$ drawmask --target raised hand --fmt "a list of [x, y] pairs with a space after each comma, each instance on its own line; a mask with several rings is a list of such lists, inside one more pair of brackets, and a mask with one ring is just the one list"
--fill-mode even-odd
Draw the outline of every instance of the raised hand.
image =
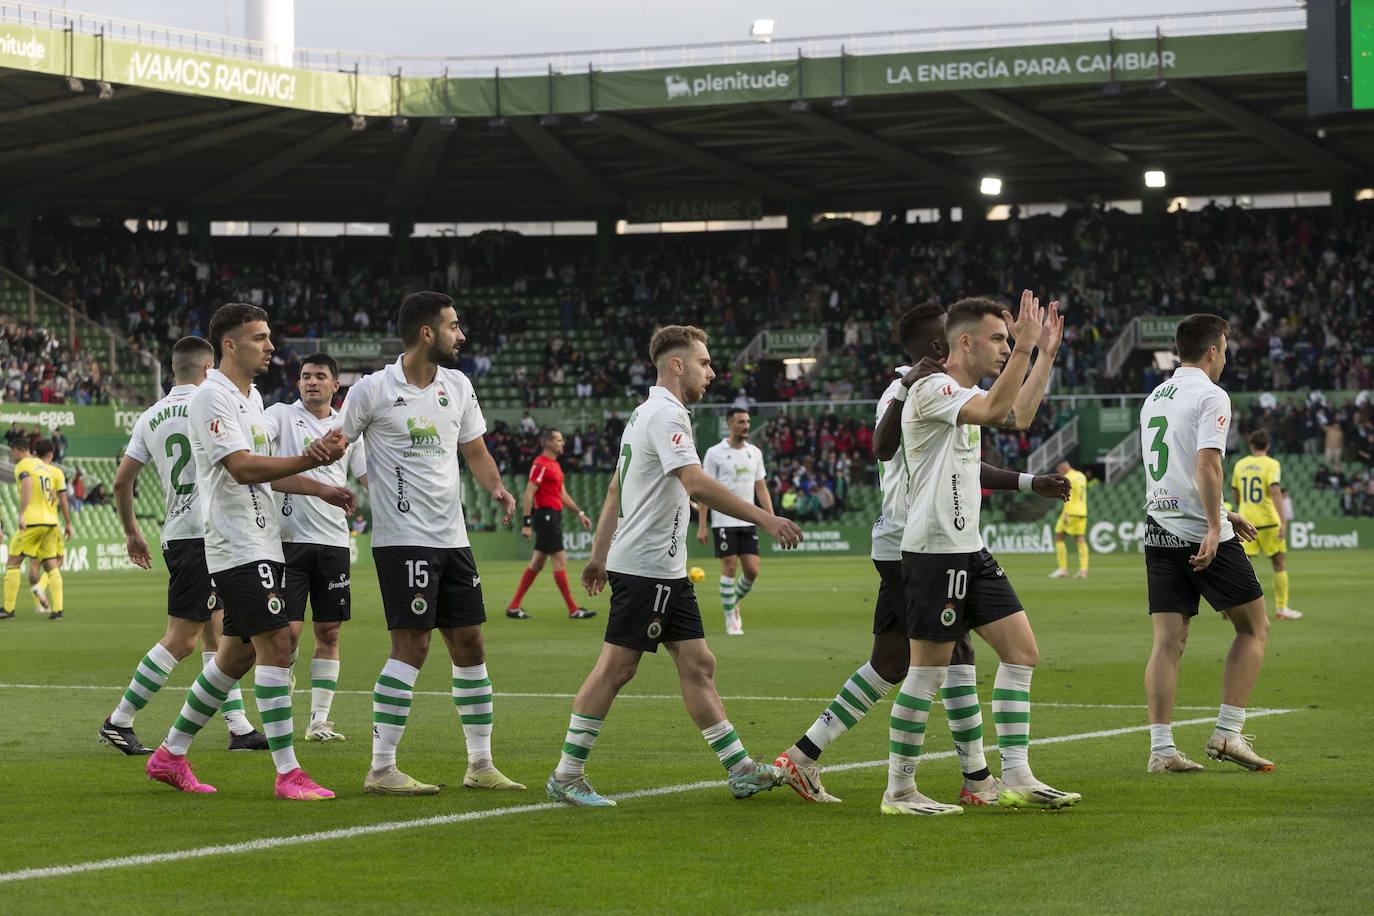
[[1031, 290], [1023, 290], [1020, 302], [1019, 310], [1014, 322], [1009, 313], [1004, 310], [1003, 314], [1015, 343], [1016, 349], [1026, 352], [1032, 351], [1039, 340], [1044, 320], [1044, 310]]
[[1064, 320], [1059, 311], [1059, 303], [1056, 299], [1050, 303], [1041, 331], [1038, 344], [1041, 350], [1052, 358], [1057, 352], [1062, 342]]

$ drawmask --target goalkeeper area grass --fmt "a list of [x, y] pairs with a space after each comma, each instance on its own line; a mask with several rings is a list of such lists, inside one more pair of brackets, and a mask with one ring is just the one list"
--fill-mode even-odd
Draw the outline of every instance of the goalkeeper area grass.
[[[484, 627], [495, 700], [495, 763], [528, 792], [464, 790], [465, 746], [449, 694], [450, 664], [437, 635], [400, 748], [399, 765], [421, 780], [448, 784], [437, 797], [383, 798], [361, 791], [370, 755], [371, 690], [390, 646], [371, 568], [355, 570], [353, 619], [343, 629], [341, 674], [332, 716], [347, 742], [319, 745], [302, 740], [309, 707], [309, 628], [303, 638], [295, 699], [296, 749], [304, 768], [340, 797], [320, 804], [275, 801], [268, 753], [227, 753], [227, 731], [218, 717], [203, 730], [189, 753], [199, 777], [220, 789], [212, 796], [183, 795], [143, 777], [143, 763], [97, 743], [96, 731], [165, 624], [165, 571], [70, 575], [65, 620], [52, 623], [32, 613], [25, 593], [18, 618], [0, 623], [0, 823], [0, 909], [10, 915], [133, 908], [149, 913], [720, 912], [1353, 912], [1374, 910], [1374, 886], [1365, 879], [1374, 837], [1374, 742], [1367, 696], [1374, 643], [1374, 551], [1292, 553], [1292, 603], [1306, 618], [1274, 623], [1246, 729], [1277, 770], [1263, 775], [1205, 758], [1232, 627], [1203, 604], [1182, 663], [1174, 730], [1179, 748], [1207, 766], [1205, 773], [1150, 775], [1142, 677], [1152, 638], [1140, 555], [1094, 555], [1089, 580], [1048, 580], [1052, 557], [1001, 557], [1030, 614], [1043, 656], [1033, 683], [1031, 764], [1046, 783], [1084, 795], [1080, 805], [1060, 813], [967, 810], [958, 818], [881, 817], [890, 696], [825, 754], [825, 784], [844, 804], [809, 805], [785, 786], [743, 802], [730, 797], [720, 765], [683, 709], [668, 653], [650, 656], [614, 706], [589, 761], [588, 778], [621, 805], [610, 810], [573, 810], [547, 804], [542, 787], [558, 758], [574, 694], [599, 652], [609, 597], [585, 600], [600, 616], [571, 622], [546, 571], [523, 603], [536, 619], [509, 621], [501, 613], [520, 576], [520, 563], [488, 564], [481, 570], [491, 621]], [[768, 762], [801, 735], [868, 654], [877, 575], [865, 558], [765, 559], [757, 588], [743, 605], [744, 637], [726, 637], [714, 586], [697, 589], [727, 711], [751, 755]], [[956, 802], [960, 779], [942, 709], [935, 704], [917, 781], [924, 793]], [[137, 718], [136, 731], [150, 747], [163, 739], [200, 665], [193, 654]], [[996, 744], [990, 705], [996, 657], [975, 639], [987, 745]], [[695, 557], [713, 584], [717, 562]], [[247, 690], [249, 719], [261, 722]], [[1268, 592], [1268, 562], [1258, 572]]]

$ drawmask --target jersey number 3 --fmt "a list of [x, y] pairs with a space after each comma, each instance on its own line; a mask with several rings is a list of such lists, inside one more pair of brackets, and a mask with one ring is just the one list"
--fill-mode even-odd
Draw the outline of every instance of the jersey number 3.
[[1167, 417], [1159, 416], [1149, 420], [1147, 426], [1155, 431], [1154, 437], [1150, 447], [1154, 457], [1152, 463], [1147, 467], [1153, 480], [1157, 482], [1164, 477], [1168, 467], [1169, 451], [1165, 438], [1168, 427]]

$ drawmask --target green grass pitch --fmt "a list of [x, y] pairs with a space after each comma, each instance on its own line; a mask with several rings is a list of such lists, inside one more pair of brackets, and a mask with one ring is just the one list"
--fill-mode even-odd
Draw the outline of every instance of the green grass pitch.
[[[1089, 581], [1046, 580], [1052, 561], [1042, 557], [1004, 557], [1037, 631], [1043, 658], [1034, 683], [1033, 739], [1070, 738], [1032, 746], [1031, 761], [1042, 779], [1085, 796], [1079, 807], [1057, 814], [968, 811], [960, 818], [881, 818], [888, 701], [826, 753], [826, 765], [859, 764], [825, 778], [843, 805], [807, 805], [786, 787], [740, 803], [728, 794], [718, 764], [683, 710], [667, 653], [649, 656], [608, 719], [587, 771], [599, 790], [623, 799], [610, 811], [548, 809], [541, 788], [558, 755], [572, 695], [599, 650], [607, 598], [588, 602], [604, 615], [587, 622], [567, 621], [547, 571], [525, 604], [537, 619], [518, 623], [499, 616], [520, 572], [518, 563], [490, 564], [481, 571], [494, 618], [485, 629], [496, 696], [497, 765], [530, 788], [523, 794], [463, 790], [464, 752], [441, 649], [422, 673], [399, 763], [422, 780], [448, 783], [440, 796], [405, 800], [362, 795], [370, 745], [370, 688], [386, 655], [386, 636], [371, 570], [359, 570], [334, 716], [348, 743], [320, 746], [299, 740], [309, 701], [304, 661], [296, 704], [299, 755], [306, 769], [341, 796], [328, 804], [274, 802], [268, 755], [227, 753], [223, 721], [213, 720], [191, 749], [197, 774], [220, 788], [215, 796], [183, 796], [143, 778], [142, 763], [96, 743], [96, 729], [164, 623], [163, 573], [69, 576], [67, 621], [51, 624], [28, 611], [0, 625], [0, 823], [0, 912], [45, 913], [132, 907], [142, 912], [703, 912], [1369, 912], [1374, 902], [1367, 874], [1374, 833], [1374, 753], [1367, 693], [1374, 628], [1369, 551], [1293, 554], [1293, 602], [1307, 618], [1273, 624], [1266, 665], [1250, 707], [1293, 710], [1250, 720], [1258, 750], [1278, 763], [1270, 775], [1212, 762], [1199, 774], [1149, 776], [1141, 678], [1150, 640], [1140, 556], [1095, 556]], [[876, 574], [863, 558], [766, 559], [758, 588], [744, 606], [745, 637], [723, 636], [710, 559], [700, 597], [729, 715], [753, 756], [769, 760], [794, 741], [867, 654]], [[1207, 720], [1175, 728], [1180, 747], [1202, 761], [1231, 627], [1206, 608], [1196, 621], [1181, 675], [1178, 721]], [[187, 660], [138, 718], [139, 735], [152, 746], [163, 737], [199, 664]], [[937, 799], [955, 801], [959, 782], [953, 758], [923, 761], [919, 785]], [[166, 852], [186, 857], [22, 878], [24, 871]], [[988, 705], [996, 658], [980, 644], [980, 689], [989, 744], [996, 741]], [[952, 748], [941, 712], [932, 711], [927, 754]]]

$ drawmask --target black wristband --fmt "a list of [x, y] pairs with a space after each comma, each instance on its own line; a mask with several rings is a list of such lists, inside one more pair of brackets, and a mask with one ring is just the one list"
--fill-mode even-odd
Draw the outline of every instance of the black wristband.
[[523, 526], [526, 527], [532, 527], [532, 515], [524, 515]]

